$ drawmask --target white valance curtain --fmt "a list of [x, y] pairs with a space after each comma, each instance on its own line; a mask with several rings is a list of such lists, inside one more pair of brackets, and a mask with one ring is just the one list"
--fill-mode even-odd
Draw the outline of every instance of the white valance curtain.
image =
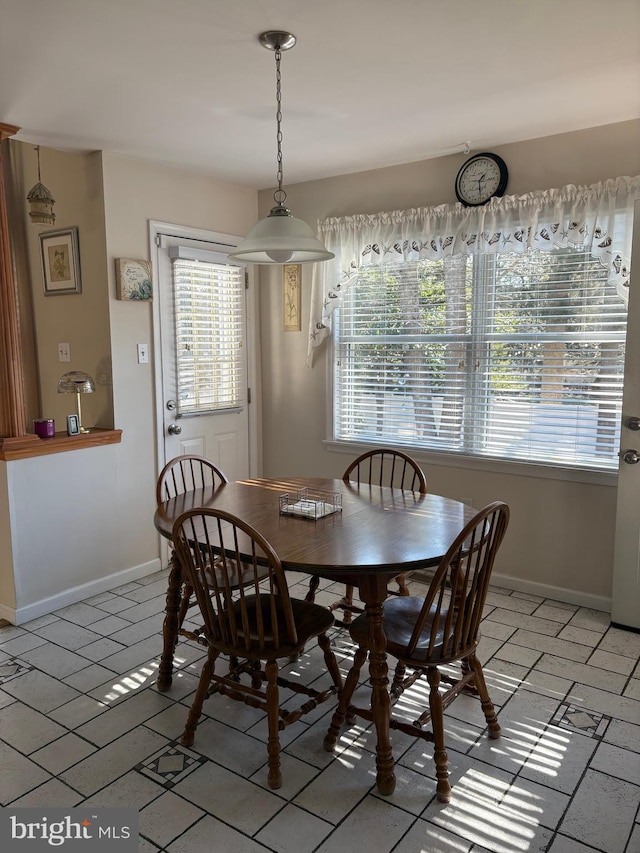
[[548, 250], [572, 247], [590, 251], [608, 269], [620, 294], [626, 299], [629, 280], [632, 228], [632, 216], [627, 215], [640, 195], [640, 177], [621, 177], [590, 186], [573, 186], [493, 199], [483, 207], [468, 208], [459, 204], [325, 219], [318, 224], [318, 236], [336, 258], [314, 265], [307, 363], [311, 367], [315, 351], [330, 333], [332, 316], [362, 266], [387, 262], [407, 262], [421, 259], [438, 260], [459, 254], [466, 255], [525, 252], [529, 249]]

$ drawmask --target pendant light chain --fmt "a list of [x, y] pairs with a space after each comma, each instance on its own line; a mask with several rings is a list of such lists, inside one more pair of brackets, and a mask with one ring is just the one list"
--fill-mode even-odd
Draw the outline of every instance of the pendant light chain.
[[282, 131], [281, 88], [281, 72], [280, 68], [281, 54], [281, 50], [279, 46], [275, 51], [276, 71], [276, 102], [277, 106], [276, 113], [277, 135], [276, 133], [277, 147], [277, 174], [278, 188], [274, 194], [274, 200], [276, 204], [282, 206], [286, 198], [286, 194], [282, 186], [283, 182]]
[[37, 154], [37, 158], [38, 178], [38, 182], [41, 182], [40, 160], [40, 146], [38, 145], [34, 147]]
[[260, 34], [258, 40], [262, 47], [274, 52], [276, 67], [276, 131], [277, 153], [277, 188], [273, 194], [274, 204], [267, 216], [261, 219], [250, 229], [249, 233], [228, 256], [229, 260], [244, 263], [269, 264], [295, 264], [325, 261], [335, 257], [320, 241], [306, 222], [295, 217], [285, 205], [287, 195], [283, 188], [282, 121], [282, 93], [281, 64], [282, 52], [291, 49], [296, 43], [296, 37], [291, 33], [281, 30], [269, 30]]

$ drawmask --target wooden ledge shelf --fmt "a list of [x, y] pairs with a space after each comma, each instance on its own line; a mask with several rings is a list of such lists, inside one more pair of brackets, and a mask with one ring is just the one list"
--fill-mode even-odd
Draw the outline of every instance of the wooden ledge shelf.
[[0, 438], [0, 460], [9, 461], [89, 448], [112, 444], [121, 443], [122, 430], [96, 428], [92, 428], [89, 433], [70, 436], [60, 431], [50, 438], [40, 438], [32, 434], [16, 437]]

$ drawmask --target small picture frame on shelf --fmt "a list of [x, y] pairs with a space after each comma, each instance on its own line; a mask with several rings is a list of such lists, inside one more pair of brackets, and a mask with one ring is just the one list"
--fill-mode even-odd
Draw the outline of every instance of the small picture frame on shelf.
[[153, 295], [152, 278], [152, 264], [150, 260], [124, 259], [120, 258], [116, 260], [116, 296], [118, 300], [151, 302]]
[[77, 227], [73, 227], [52, 232], [44, 232], [39, 235], [41, 251], [41, 258], [43, 274], [44, 292], [46, 296], [73, 294], [78, 294], [82, 292], [80, 272], [78, 232]]
[[80, 433], [80, 429], [78, 417], [76, 414], [71, 414], [67, 416], [67, 434], [70, 436], [78, 435]]

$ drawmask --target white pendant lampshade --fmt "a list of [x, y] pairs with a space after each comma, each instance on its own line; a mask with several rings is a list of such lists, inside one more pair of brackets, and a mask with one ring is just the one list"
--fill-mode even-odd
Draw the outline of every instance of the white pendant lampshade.
[[234, 260], [259, 264], [295, 264], [309, 262], [324, 261], [335, 257], [316, 237], [311, 229], [304, 221], [294, 217], [289, 209], [285, 206], [286, 194], [282, 186], [283, 182], [281, 114], [281, 82], [280, 67], [281, 51], [290, 49], [297, 42], [294, 35], [281, 31], [268, 31], [260, 35], [259, 39], [261, 44], [268, 49], [275, 51], [276, 65], [277, 137], [277, 174], [278, 188], [274, 194], [275, 204], [267, 217], [258, 221], [229, 257]]
[[323, 261], [334, 257], [315, 236], [310, 228], [304, 221], [293, 216], [287, 208], [277, 204], [271, 210], [269, 216], [258, 221], [253, 227], [231, 256], [233, 259], [260, 264], [294, 264], [315, 261]]

